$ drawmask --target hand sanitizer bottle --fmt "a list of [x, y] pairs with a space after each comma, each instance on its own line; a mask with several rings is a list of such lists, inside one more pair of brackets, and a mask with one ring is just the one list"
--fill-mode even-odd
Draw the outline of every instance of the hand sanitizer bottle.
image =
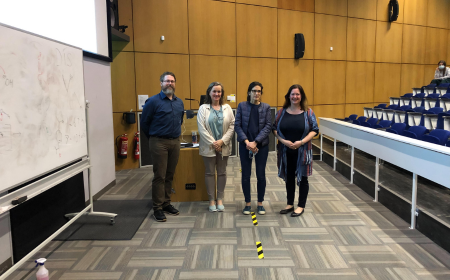
[[44, 264], [46, 260], [45, 258], [41, 258], [36, 260], [35, 259], [36, 265], [36, 267], [40, 267], [36, 274], [36, 276], [37, 280], [49, 280], [49, 273], [47, 269], [45, 268]]

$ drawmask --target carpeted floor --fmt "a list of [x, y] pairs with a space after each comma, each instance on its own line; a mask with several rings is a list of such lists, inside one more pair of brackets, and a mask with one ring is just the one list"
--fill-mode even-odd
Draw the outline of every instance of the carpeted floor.
[[[228, 175], [225, 199], [225, 213], [207, 213], [208, 202], [173, 203], [182, 213], [177, 217], [168, 216], [167, 223], [156, 223], [149, 215], [143, 222], [133, 239], [128, 241], [54, 241], [35, 256], [48, 258], [46, 266], [50, 271], [52, 279], [253, 279], [334, 279], [450, 279], [450, 255], [419, 232], [408, 228], [408, 224], [380, 204], [375, 202], [356, 186], [321, 162], [314, 162], [314, 173], [310, 180], [310, 191], [305, 214], [299, 218], [277, 214], [285, 205], [285, 183], [277, 177], [276, 156], [271, 152], [267, 167], [267, 187], [264, 205], [267, 211], [265, 216], [256, 215], [258, 226], [253, 226], [252, 217], [240, 214], [245, 202], [240, 185], [240, 166], [238, 158], [231, 158], [227, 169]], [[117, 172], [117, 184], [101, 198], [106, 200], [147, 199], [151, 196], [151, 168]], [[34, 279], [34, 263], [32, 259], [9, 279]], [[262, 243], [264, 259], [259, 259], [256, 246], [257, 241]], [[252, 186], [252, 198], [256, 200], [256, 179], [253, 173]]]

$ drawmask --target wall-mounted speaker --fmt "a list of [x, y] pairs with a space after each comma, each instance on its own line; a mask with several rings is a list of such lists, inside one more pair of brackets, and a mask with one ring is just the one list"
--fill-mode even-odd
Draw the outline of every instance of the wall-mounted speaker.
[[304, 37], [302, 33], [296, 33], [295, 36], [295, 53], [294, 55], [295, 59], [298, 59], [303, 57], [304, 56], [305, 48], [305, 41]]
[[110, 22], [111, 28], [113, 28], [117, 30], [119, 30], [119, 23], [118, 4], [118, 0], [109, 0], [110, 2]]
[[389, 5], [389, 21], [392, 22], [397, 20], [398, 19], [399, 11], [399, 4], [397, 0], [390, 0]]

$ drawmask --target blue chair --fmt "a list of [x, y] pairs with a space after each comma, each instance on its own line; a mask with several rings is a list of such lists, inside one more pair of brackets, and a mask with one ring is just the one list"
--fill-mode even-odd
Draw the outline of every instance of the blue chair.
[[430, 94], [426, 97], [429, 98], [439, 98], [440, 96], [440, 94], [438, 93], [432, 93], [434, 94]]
[[349, 121], [352, 120], [352, 121], [357, 119], [358, 115], [357, 114], [354, 114], [350, 115], [351, 116], [345, 118], [345, 121]]
[[419, 93], [417, 94], [413, 97], [420, 98], [424, 98], [425, 97], [425, 93]]
[[376, 129], [383, 128], [387, 128], [391, 126], [392, 125], [392, 121], [387, 120], [383, 120], [381, 121], [377, 124], [372, 127]]
[[412, 110], [412, 107], [408, 105], [405, 105], [400, 107], [399, 106], [398, 110], [405, 111]]
[[387, 105], [386, 103], [383, 103], [379, 104], [373, 108], [378, 108], [385, 109]]
[[416, 107], [412, 109], [414, 110], [412, 111], [422, 113], [425, 111], [425, 107], [421, 106], [420, 107]]
[[413, 97], [413, 93], [407, 93], [402, 96], [400, 97]]
[[441, 97], [441, 98], [448, 99], [450, 99], [450, 92], [448, 92]]
[[403, 133], [406, 127], [406, 124], [404, 123], [393, 123], [391, 127], [386, 130], [388, 132], [400, 135]]
[[394, 104], [392, 104], [388, 106], [387, 109], [396, 110], [398, 109], [398, 105]]
[[427, 134], [422, 137], [422, 140], [427, 142], [436, 144], [445, 146], [444, 145], [449, 141], [450, 133], [450, 131], [445, 130], [441, 129], [436, 129]]
[[356, 120], [353, 120], [353, 124], [361, 125], [361, 123], [365, 122], [367, 118], [363, 116], [358, 117]]
[[429, 110], [422, 112], [425, 114], [438, 114], [443, 112], [443, 108], [439, 107], [432, 107], [434, 108], [430, 108]]
[[421, 140], [423, 136], [427, 131], [426, 127], [422, 126], [412, 126], [407, 130], [403, 131], [403, 134], [401, 135], [414, 139]]
[[366, 120], [366, 122], [361, 123], [362, 126], [371, 128], [375, 125], [377, 124], [378, 120], [378, 118], [370, 118]]

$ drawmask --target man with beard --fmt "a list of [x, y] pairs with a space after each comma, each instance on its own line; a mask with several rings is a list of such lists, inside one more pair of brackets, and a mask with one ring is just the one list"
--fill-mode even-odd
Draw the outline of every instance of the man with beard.
[[181, 99], [176, 97], [174, 93], [175, 89], [176, 78], [174, 74], [170, 72], [164, 72], [160, 77], [161, 92], [151, 97], [146, 101], [141, 118], [141, 130], [149, 139], [149, 148], [152, 156], [154, 177], [152, 182], [153, 216], [157, 222], [166, 222], [165, 212], [171, 215], [178, 215], [179, 211], [175, 207], [170, 204], [170, 198], [174, 174], [178, 161], [180, 150], [180, 143], [181, 125], [183, 121], [184, 109], [184, 105]]

